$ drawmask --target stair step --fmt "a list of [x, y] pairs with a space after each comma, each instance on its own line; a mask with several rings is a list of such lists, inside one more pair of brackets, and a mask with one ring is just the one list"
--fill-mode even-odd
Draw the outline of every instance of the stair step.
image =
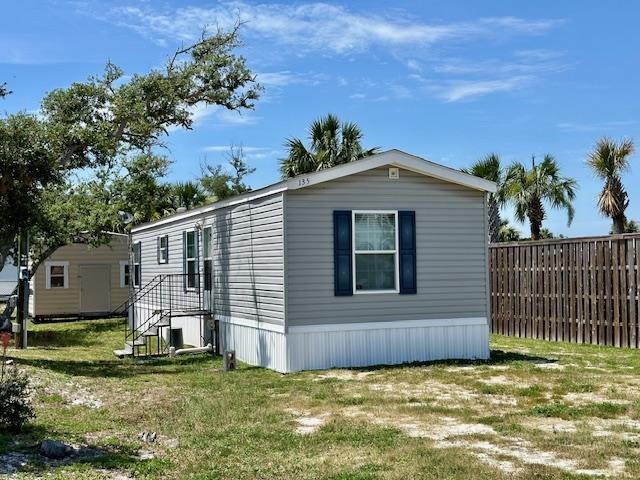
[[150, 327], [149, 329], [142, 333], [142, 336], [146, 337], [150, 337], [157, 336], [158, 334], [158, 330], [157, 326], [152, 326], [154, 327]]
[[165, 318], [160, 320], [154, 324], [154, 327], [166, 327], [170, 325], [170, 320], [169, 318]]
[[146, 343], [144, 339], [141, 339], [139, 338], [133, 341], [129, 341], [125, 342], [125, 347], [143, 346], [147, 344]]
[[113, 350], [114, 355], [120, 358], [126, 357], [132, 355], [132, 351], [128, 349], [125, 349], [121, 350]]

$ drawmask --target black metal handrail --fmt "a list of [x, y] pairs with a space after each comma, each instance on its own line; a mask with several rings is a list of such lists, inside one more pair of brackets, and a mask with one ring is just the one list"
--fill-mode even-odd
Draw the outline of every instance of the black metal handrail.
[[[192, 314], [202, 314], [204, 308], [203, 297], [203, 285], [201, 275], [197, 274], [159, 274], [137, 292], [130, 297], [127, 307], [128, 311], [133, 308], [131, 319], [131, 329], [128, 321], [125, 327], [125, 342], [131, 342], [131, 349], [136, 352], [136, 341], [142, 337], [149, 330], [168, 318], [170, 323], [157, 328], [167, 327], [171, 329], [173, 316], [182, 316]], [[147, 313], [143, 321], [138, 323], [136, 311], [146, 307]], [[158, 333], [158, 350], [160, 350], [160, 337]], [[144, 304], [140, 304], [144, 298]]]

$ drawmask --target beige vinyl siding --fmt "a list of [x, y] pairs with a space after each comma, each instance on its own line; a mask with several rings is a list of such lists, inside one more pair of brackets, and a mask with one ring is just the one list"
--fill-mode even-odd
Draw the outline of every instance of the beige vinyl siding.
[[[387, 166], [298, 190], [287, 191], [285, 204], [286, 256], [287, 325], [303, 325], [433, 319], [487, 317], [486, 282], [486, 266], [485, 196], [482, 192], [401, 169], [399, 180], [389, 180]], [[333, 210], [412, 210], [416, 212], [417, 267], [417, 294], [405, 295], [394, 293], [357, 294], [345, 297], [334, 296]]]
[[[198, 224], [203, 227], [212, 227], [213, 263], [212, 305], [215, 315], [278, 324], [284, 324], [283, 199], [282, 192], [265, 197], [184, 218], [164, 224], [144, 226], [133, 233], [133, 242], [142, 241], [142, 285], [146, 284], [156, 275], [166, 273], [183, 273], [183, 231], [194, 228]], [[169, 261], [165, 264], [157, 264], [157, 236], [169, 235]], [[200, 237], [199, 272], [203, 273], [203, 241]]]
[[[110, 269], [110, 310], [114, 310], [126, 300], [128, 291], [126, 287], [120, 289], [120, 260], [127, 261], [127, 237], [122, 235], [114, 235], [109, 245], [103, 245], [99, 247], [92, 247], [86, 244], [74, 243], [59, 248], [39, 266], [31, 282], [32, 294], [30, 298], [30, 315], [35, 316], [66, 315], [81, 315], [81, 282], [90, 282], [90, 279], [80, 279], [80, 265], [108, 265]], [[46, 262], [69, 262], [68, 281], [68, 288], [46, 288]]]

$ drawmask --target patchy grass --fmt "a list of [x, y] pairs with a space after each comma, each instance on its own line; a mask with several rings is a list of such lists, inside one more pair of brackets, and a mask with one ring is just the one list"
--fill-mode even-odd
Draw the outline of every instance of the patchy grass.
[[[101, 478], [236, 479], [240, 478], [361, 479], [473, 479], [534, 478], [564, 479], [581, 478], [640, 478], [640, 356], [637, 351], [536, 341], [494, 336], [492, 340], [492, 359], [487, 362], [435, 362], [429, 364], [302, 373], [286, 375], [244, 365], [234, 372], [222, 373], [220, 358], [204, 355], [139, 361], [114, 359], [110, 350], [122, 346], [122, 322], [113, 320], [32, 326], [29, 350], [9, 353], [33, 377], [37, 420], [21, 435], [0, 434], [0, 468], [5, 454], [26, 454], [29, 459], [18, 478]], [[35, 454], [35, 444], [46, 438], [61, 439], [98, 453], [51, 467]], [[158, 433], [155, 443], [143, 443], [137, 436], [142, 431]]]

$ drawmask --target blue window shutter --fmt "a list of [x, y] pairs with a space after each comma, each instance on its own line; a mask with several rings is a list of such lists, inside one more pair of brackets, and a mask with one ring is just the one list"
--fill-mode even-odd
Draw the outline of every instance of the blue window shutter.
[[351, 211], [333, 211], [334, 231], [334, 291], [336, 296], [348, 296], [353, 295], [352, 248], [352, 222]]
[[400, 285], [399, 294], [417, 294], [416, 249], [416, 236], [415, 211], [398, 211], [398, 217], [399, 239], [399, 269]]

